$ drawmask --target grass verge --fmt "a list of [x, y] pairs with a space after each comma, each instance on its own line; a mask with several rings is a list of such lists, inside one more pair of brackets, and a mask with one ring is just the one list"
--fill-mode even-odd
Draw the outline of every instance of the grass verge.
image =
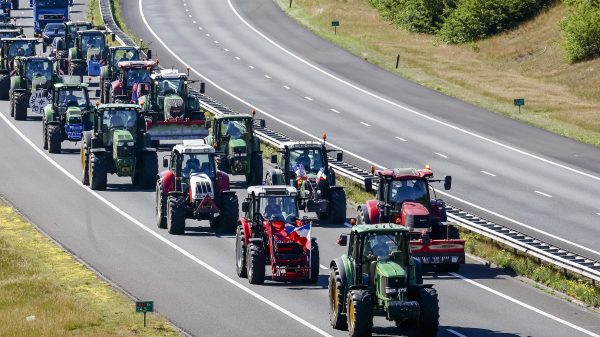
[[160, 316], [150, 314], [148, 318], [148, 326], [144, 329], [141, 314], [136, 314], [133, 302], [100, 279], [92, 272], [36, 230], [10, 207], [0, 201], [0, 283], [0, 336], [22, 337], [41, 336], [49, 337], [72, 336], [102, 337], [107, 336], [181, 336], [169, 323]]
[[[558, 1], [536, 17], [512, 30], [480, 41], [461, 45], [447, 45], [439, 42], [429, 35], [406, 32], [381, 19], [377, 11], [369, 5], [367, 0], [294, 0], [290, 10], [288, 0], [274, 0], [287, 14], [321, 37], [382, 68], [425, 86], [470, 103], [532, 125], [600, 147], [600, 112], [597, 108], [600, 103], [600, 59], [574, 64], [565, 61], [560, 45], [561, 37], [559, 23], [567, 12], [566, 6]], [[520, 114], [512, 102], [516, 98], [526, 98], [526, 104]], [[335, 19], [340, 25], [335, 36], [331, 24]], [[395, 68], [397, 55], [400, 55], [400, 67]]]
[[95, 26], [99, 27], [104, 25], [100, 11], [99, 2], [99, 0], [88, 0], [88, 7], [87, 20], [91, 22]]

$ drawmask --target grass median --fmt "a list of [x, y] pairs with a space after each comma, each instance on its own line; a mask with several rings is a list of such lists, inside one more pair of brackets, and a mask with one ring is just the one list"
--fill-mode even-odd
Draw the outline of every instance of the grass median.
[[102, 337], [107, 336], [182, 336], [173, 326], [160, 316], [151, 314], [148, 318], [148, 326], [144, 329], [142, 315], [135, 313], [134, 302], [113, 288], [38, 231], [10, 207], [0, 201], [0, 283], [0, 336], [22, 337], [41, 336], [47, 337], [70, 336]]

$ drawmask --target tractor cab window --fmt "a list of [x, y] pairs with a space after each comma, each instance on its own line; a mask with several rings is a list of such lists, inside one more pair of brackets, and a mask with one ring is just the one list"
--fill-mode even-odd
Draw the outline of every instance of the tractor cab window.
[[83, 108], [87, 107], [88, 99], [87, 90], [83, 88], [76, 88], [72, 89], [64, 88], [59, 90], [58, 100], [57, 104], [59, 107], [63, 107], [74, 106]]
[[229, 137], [231, 139], [238, 139], [242, 138], [247, 134], [247, 130], [246, 125], [243, 120], [223, 120], [221, 127], [221, 135], [225, 137]]
[[17, 34], [16, 32], [8, 31], [0, 31], [0, 39], [7, 38], [12, 38], [17, 36]]
[[208, 177], [213, 178], [215, 177], [215, 171], [214, 158], [213, 154], [207, 153], [183, 153], [182, 164], [182, 176], [185, 178], [189, 178], [192, 173], [200, 174], [202, 173], [207, 175]]
[[117, 67], [119, 62], [130, 61], [138, 61], [140, 58], [137, 49], [116, 49], [113, 55], [113, 67]]
[[57, 34], [62, 35], [65, 33], [65, 28], [64, 24], [60, 23], [48, 23], [44, 28], [43, 32], [46, 34], [50, 34], [54, 35], [55, 29], [57, 32]]
[[397, 235], [393, 233], [387, 234], [376, 233], [371, 233], [366, 235], [364, 239], [362, 257], [363, 259], [363, 263], [370, 263], [371, 261], [382, 260], [392, 260], [402, 265], [404, 260], [404, 255], [408, 252], [405, 252], [405, 245], [403, 245], [403, 240], [400, 234]]
[[324, 162], [321, 153], [321, 149], [296, 149], [290, 151], [290, 159], [289, 166], [291, 171], [295, 171], [295, 168], [301, 165], [303, 166], [305, 171], [310, 174], [317, 174], [320, 169], [324, 167]]
[[35, 0], [35, 4], [40, 8], [55, 8], [64, 7], [68, 6], [68, 0]]
[[103, 116], [103, 124], [102, 126], [103, 130], [107, 131], [111, 129], [132, 129], [136, 127], [137, 117], [137, 112], [134, 110], [105, 110]]
[[9, 58], [13, 58], [17, 56], [31, 56], [35, 54], [35, 46], [33, 42], [27, 41], [14, 41], [16, 42], [11, 43], [8, 53]]
[[93, 34], [84, 34], [82, 37], [82, 52], [85, 57], [90, 49], [102, 51], [105, 47], [105, 39], [103, 33], [97, 33]]
[[289, 196], [265, 196], [260, 198], [260, 202], [259, 209], [264, 218], [268, 220], [283, 221], [287, 223], [292, 223], [298, 214], [297, 205], [295, 197]]
[[144, 83], [149, 84], [150, 82], [150, 74], [147, 69], [143, 68], [145, 69], [130, 69], [127, 73], [127, 81], [126, 81], [128, 90], [129, 89], [131, 89], [135, 83]]
[[425, 205], [427, 201], [428, 194], [426, 182], [422, 180], [400, 180], [398, 181], [392, 181], [388, 192], [389, 199], [391, 204], [399, 206], [402, 202], [409, 201], [417, 202]]
[[25, 76], [30, 82], [34, 78], [43, 78], [48, 79], [52, 78], [53, 72], [52, 63], [46, 60], [31, 60], [26, 66]]
[[77, 37], [77, 33], [80, 31], [91, 29], [91, 26], [83, 25], [74, 25], [69, 27], [69, 43], [68, 48], [73, 48]]
[[162, 96], [175, 95], [183, 93], [184, 84], [185, 80], [180, 78], [173, 78], [169, 79], [162, 79], [158, 80], [158, 96]]

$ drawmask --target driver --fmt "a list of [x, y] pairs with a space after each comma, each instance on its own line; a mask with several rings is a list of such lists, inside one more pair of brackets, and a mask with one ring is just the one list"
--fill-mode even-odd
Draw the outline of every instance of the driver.
[[171, 84], [169, 80], [164, 80], [161, 85], [162, 89], [162, 93], [165, 97], [166, 96], [169, 94], [173, 94], [175, 91], [171, 85]]
[[412, 200], [413, 190], [414, 189], [409, 186], [408, 185], [406, 180], [402, 180], [401, 182], [401, 186], [399, 186], [396, 190], [396, 192], [394, 200], [397, 204], [405, 200]]
[[35, 76], [38, 77], [43, 76], [44, 68], [42, 63], [40, 62], [31, 62], [31, 74], [30, 72], [31, 77]]
[[186, 175], [190, 175], [190, 174], [195, 172], [199, 172], [200, 167], [200, 163], [198, 159], [194, 158], [191, 158], [186, 161], [186, 165], [184, 169], [183, 170]]
[[283, 217], [282, 211], [280, 206], [276, 204], [276, 198], [272, 197], [267, 197], [267, 204], [264, 211], [265, 215], [266, 218], [270, 218]]
[[111, 116], [110, 123], [111, 128], [119, 127], [123, 127], [124, 126], [124, 122], [122, 118], [119, 114], [116, 113]]
[[[62, 103], [63, 106], [67, 106], [73, 102], [78, 106], [78, 97], [74, 95], [73, 91], [69, 90], [65, 96], [64, 95], [64, 99]], [[111, 120], [112, 122], [112, 119]]]
[[301, 164], [306, 170], [310, 170], [310, 166], [311, 162], [309, 155], [309, 150], [305, 149], [301, 155], [296, 159], [296, 165]]
[[387, 239], [381, 235], [377, 235], [370, 240], [371, 242], [371, 254], [378, 258], [385, 257], [389, 254], [389, 250], [390, 248], [387, 242]]

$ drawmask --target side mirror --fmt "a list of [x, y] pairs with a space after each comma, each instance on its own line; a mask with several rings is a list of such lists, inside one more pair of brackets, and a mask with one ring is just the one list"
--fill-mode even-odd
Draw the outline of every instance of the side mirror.
[[337, 241], [337, 245], [342, 246], [347, 246], [348, 237], [347, 234], [341, 234], [338, 239]]
[[113, 41], [113, 43], [116, 39], [116, 37], [114, 33], [111, 33], [111, 41]]
[[452, 181], [452, 177], [450, 176], [446, 176], [445, 179], [444, 184], [444, 188], [445, 190], [449, 190], [451, 189]]
[[246, 213], [249, 212], [250, 207], [248, 206], [250, 206], [248, 201], [244, 201], [243, 203], [242, 201], [242, 211]]
[[364, 184], [366, 192], [373, 192], [373, 178], [371, 177], [367, 177], [366, 179], [365, 177]]
[[276, 164], [278, 160], [277, 155], [273, 154], [271, 157], [271, 163]]
[[210, 129], [212, 125], [212, 121], [211, 120], [207, 120], [206, 119], [205, 124], [206, 129]]
[[146, 53], [148, 61], [149, 60], [153, 59], [152, 58], [152, 52], [149, 48]]
[[266, 121], [263, 119], [262, 118], [259, 122], [259, 126], [262, 128], [265, 128], [266, 126]]
[[100, 89], [96, 89], [95, 91], [95, 95], [96, 97], [100, 97], [101, 93], [101, 90]]
[[343, 152], [338, 152], [336, 156], [336, 161], [340, 162], [343, 161]]
[[167, 158], [163, 158], [163, 167], [166, 168], [169, 166], [169, 162]]
[[206, 87], [204, 82], [200, 82], [200, 93], [204, 94], [205, 92], [205, 87]]

